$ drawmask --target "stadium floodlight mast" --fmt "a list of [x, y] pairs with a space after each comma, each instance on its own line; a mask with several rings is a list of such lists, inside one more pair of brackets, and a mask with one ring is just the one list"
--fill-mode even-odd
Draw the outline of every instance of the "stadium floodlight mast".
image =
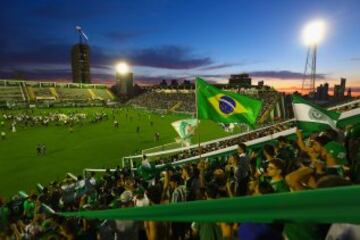
[[302, 84], [302, 93], [308, 89], [309, 89], [309, 95], [315, 94], [316, 69], [317, 55], [317, 50], [318, 46], [323, 40], [325, 35], [326, 29], [326, 24], [324, 20], [316, 20], [309, 23], [304, 27], [303, 34], [303, 39], [305, 44], [308, 48], [308, 50], [305, 65], [304, 76]]
[[121, 63], [117, 63], [115, 67], [116, 73], [118, 74], [125, 75], [129, 73], [130, 72], [130, 68], [128, 64], [125, 62], [119, 62]]

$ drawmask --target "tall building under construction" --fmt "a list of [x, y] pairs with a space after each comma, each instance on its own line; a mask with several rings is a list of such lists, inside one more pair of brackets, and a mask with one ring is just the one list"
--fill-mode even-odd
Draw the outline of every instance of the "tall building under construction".
[[90, 70], [90, 61], [89, 63], [90, 56], [90, 49], [88, 45], [89, 44], [82, 43], [78, 43], [73, 46], [71, 52], [72, 68], [73, 82], [78, 83], [91, 83]]

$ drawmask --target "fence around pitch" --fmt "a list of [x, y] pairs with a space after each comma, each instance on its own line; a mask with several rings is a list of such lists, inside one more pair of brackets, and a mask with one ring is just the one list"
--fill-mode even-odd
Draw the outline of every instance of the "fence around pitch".
[[[218, 157], [225, 157], [230, 155], [234, 153], [238, 146], [236, 143], [236, 145], [230, 146], [222, 149], [216, 150], [184, 159], [170, 163], [174, 166], [182, 165], [187, 163], [191, 163], [192, 162], [197, 161], [201, 158], [208, 159], [212, 159]], [[273, 134], [272, 134], [259, 138], [245, 142], [246, 145], [250, 148], [256, 148], [257, 146], [265, 144], [272, 141], [276, 139], [280, 136], [287, 136], [294, 135], [296, 131], [296, 128], [293, 128]], [[87, 172], [106, 172], [106, 169], [95, 169], [87, 168], [83, 170], [84, 177], [86, 173]], [[130, 159], [130, 164], [132, 172], [138, 170], [134, 166], [132, 159]], [[166, 164], [159, 164], [155, 167], [157, 168], [161, 168]], [[108, 169], [111, 171], [116, 171], [116, 169]]]
[[[201, 147], [218, 142], [225, 141], [233, 139], [250, 134], [263, 131], [273, 127], [282, 125], [288, 123], [295, 121], [293, 120], [295, 119], [291, 119], [280, 123], [274, 124], [267, 126], [251, 131], [243, 133], [240, 133], [225, 137], [212, 140], [200, 143]], [[192, 144], [192, 145], [185, 147], [178, 148], [166, 150], [161, 151], [152, 153], [146, 154], [146, 156], [151, 157], [166, 155], [179, 152], [187, 151], [193, 149], [199, 148], [199, 144]], [[124, 157], [123, 157], [122, 161], [122, 165], [125, 166], [124, 162], [127, 160], [132, 161], [135, 159], [140, 159], [144, 156], [141, 154], [132, 156]]]

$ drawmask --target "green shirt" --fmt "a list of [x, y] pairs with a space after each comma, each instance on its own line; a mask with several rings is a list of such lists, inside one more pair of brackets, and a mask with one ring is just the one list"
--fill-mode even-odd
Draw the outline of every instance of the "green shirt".
[[24, 213], [27, 218], [33, 218], [34, 215], [35, 203], [29, 200], [26, 200], [23, 205], [24, 209]]
[[289, 192], [289, 189], [285, 181], [283, 180], [285, 179], [280, 179], [282, 180], [275, 181], [271, 181], [270, 184], [271, 184], [273, 188], [276, 193], [285, 192]]
[[209, 223], [199, 222], [195, 222], [194, 226], [192, 227], [197, 231], [200, 240], [218, 240], [222, 239], [222, 234], [220, 226], [215, 223]]
[[8, 221], [9, 209], [6, 207], [1, 207], [0, 210], [0, 232], [1, 232], [5, 231], [6, 225], [7, 227]]
[[324, 147], [328, 153], [332, 155], [338, 165], [343, 165], [348, 163], [347, 159], [346, 158], [346, 151], [345, 147], [341, 144], [337, 142], [333, 141], [332, 141], [328, 143], [324, 146]]

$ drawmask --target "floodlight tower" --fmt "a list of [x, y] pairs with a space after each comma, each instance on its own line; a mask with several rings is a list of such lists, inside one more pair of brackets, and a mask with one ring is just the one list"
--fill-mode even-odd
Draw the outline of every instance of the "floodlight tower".
[[305, 26], [303, 33], [304, 42], [308, 48], [305, 64], [304, 76], [302, 84], [302, 94], [308, 89], [309, 91], [309, 95], [314, 95], [315, 93], [316, 72], [317, 60], [317, 51], [319, 43], [322, 41], [325, 33], [325, 22], [321, 20], [317, 20], [312, 22]]

